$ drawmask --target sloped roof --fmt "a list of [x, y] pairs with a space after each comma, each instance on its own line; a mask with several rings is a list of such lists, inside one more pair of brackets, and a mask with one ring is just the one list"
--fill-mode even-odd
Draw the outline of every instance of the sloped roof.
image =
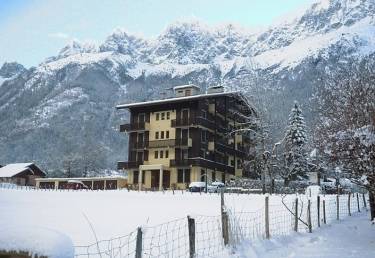
[[[12, 163], [14, 164], [9, 164], [5, 166], [0, 168], [0, 177], [6, 178], [8, 177], [12, 177], [18, 174], [30, 169], [29, 166], [33, 165], [33, 163]], [[30, 171], [32, 171], [31, 169]]]

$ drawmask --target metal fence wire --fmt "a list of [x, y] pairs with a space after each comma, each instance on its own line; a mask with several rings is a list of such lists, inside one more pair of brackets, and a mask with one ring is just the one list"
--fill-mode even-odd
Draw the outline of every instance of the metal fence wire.
[[[355, 214], [366, 209], [363, 195], [351, 194], [350, 198], [346, 195], [330, 195], [308, 198], [304, 196], [298, 198], [298, 204], [292, 200], [284, 202], [268, 204], [255, 211], [235, 211], [227, 208], [223, 209], [228, 219], [224, 223], [223, 215], [211, 216], [197, 215], [190, 218], [194, 221], [193, 228], [189, 226], [188, 218], [181, 218], [154, 226], [145, 226], [136, 230], [125, 236], [102, 241], [86, 246], [75, 246], [75, 257], [92, 257], [109, 258], [132, 257], [139, 258], [144, 257], [148, 258], [165, 257], [217, 257], [232, 250], [243, 241], [262, 239], [273, 237], [289, 235], [296, 229], [297, 222], [297, 232], [309, 232], [310, 228], [314, 230], [325, 224], [329, 224]], [[227, 228], [228, 242], [224, 242], [224, 228]], [[297, 207], [297, 219], [295, 212]], [[227, 222], [227, 227], [223, 224]]]

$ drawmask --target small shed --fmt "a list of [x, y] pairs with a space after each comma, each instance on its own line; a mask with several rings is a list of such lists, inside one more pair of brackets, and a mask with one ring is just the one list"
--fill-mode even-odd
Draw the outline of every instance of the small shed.
[[45, 177], [46, 173], [44, 172], [38, 167], [33, 163], [12, 163], [14, 164], [9, 164], [2, 167], [0, 167], [0, 182], [14, 183], [15, 184], [23, 186], [35, 186], [35, 179], [38, 178]]

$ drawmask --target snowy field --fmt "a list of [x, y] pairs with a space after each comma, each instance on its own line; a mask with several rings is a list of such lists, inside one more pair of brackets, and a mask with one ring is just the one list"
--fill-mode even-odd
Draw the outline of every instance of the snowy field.
[[222, 257], [245, 258], [298, 258], [371, 258], [375, 257], [375, 226], [369, 222], [369, 213], [361, 213], [356, 216], [348, 218], [342, 221], [325, 226], [311, 234], [306, 234], [294, 233], [289, 236], [279, 237], [274, 239], [249, 242], [244, 242], [238, 249], [236, 254], [232, 254]]
[[[101, 250], [109, 245], [127, 246], [128, 250], [122, 257], [134, 257], [135, 237], [134, 233], [140, 225], [144, 230], [144, 257], [186, 257], [188, 251], [187, 230], [186, 224], [188, 215], [196, 219], [196, 232], [197, 252], [199, 257], [212, 257], [223, 253], [220, 223], [220, 195], [216, 194], [192, 193], [177, 191], [173, 194], [172, 192], [142, 192], [121, 190], [109, 191], [56, 191], [0, 189], [0, 239], [17, 242], [14, 232], [22, 232], [23, 229], [38, 228], [60, 233], [65, 237], [70, 238], [74, 246], [85, 246], [96, 243], [96, 240], [104, 240], [122, 237], [116, 242], [112, 241], [102, 243]], [[231, 244], [238, 244], [245, 239], [264, 239], [264, 214], [265, 196], [253, 194], [225, 194], [225, 202], [230, 218]], [[285, 236], [293, 233], [293, 217], [282, 204], [281, 196], [269, 196], [270, 208], [270, 225], [271, 237]], [[89, 248], [79, 249], [80, 257], [95, 257], [97, 245], [93, 245]], [[335, 206], [330, 204], [327, 208], [327, 223], [331, 223], [335, 215]], [[292, 211], [296, 195], [287, 195], [284, 201]], [[305, 210], [307, 201], [305, 196], [300, 196], [300, 208]], [[340, 205], [342, 217], [348, 212], [344, 205]], [[326, 202], [335, 202], [335, 196], [326, 196]], [[313, 228], [317, 228], [317, 218], [313, 215], [312, 220]], [[356, 210], [357, 204], [353, 201], [351, 207], [353, 214]], [[306, 232], [306, 228], [301, 222], [299, 232]], [[341, 204], [347, 203], [347, 196], [342, 196]], [[28, 238], [33, 238], [30, 229], [27, 233]], [[35, 238], [41, 237], [36, 229]], [[312, 213], [316, 214], [316, 208], [312, 207]], [[0, 250], [6, 244], [0, 242]], [[112, 254], [108, 257], [120, 257]], [[301, 217], [305, 219], [305, 212]]]

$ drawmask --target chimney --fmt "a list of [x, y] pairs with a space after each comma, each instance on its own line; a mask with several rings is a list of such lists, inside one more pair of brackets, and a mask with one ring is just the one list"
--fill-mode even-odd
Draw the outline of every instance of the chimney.
[[187, 85], [176, 86], [173, 88], [176, 97], [183, 97], [187, 96], [196, 95], [200, 93], [200, 87], [197, 86], [192, 84]]
[[220, 85], [216, 85], [218, 86], [212, 86], [207, 89], [207, 94], [219, 93], [223, 93], [224, 91], [224, 87]]

